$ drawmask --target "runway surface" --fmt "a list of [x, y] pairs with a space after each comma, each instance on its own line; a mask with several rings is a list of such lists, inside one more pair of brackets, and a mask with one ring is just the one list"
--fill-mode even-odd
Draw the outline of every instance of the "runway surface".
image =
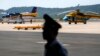
[[[12, 31], [0, 31], [0, 56], [43, 56], [44, 54], [43, 55], [44, 51], [44, 46], [45, 42], [42, 38], [42, 33], [40, 32], [28, 32]], [[68, 51], [69, 52], [69, 56], [100, 56], [100, 34], [90, 34], [74, 33], [59, 33], [58, 38], [58, 39], [62, 44]]]

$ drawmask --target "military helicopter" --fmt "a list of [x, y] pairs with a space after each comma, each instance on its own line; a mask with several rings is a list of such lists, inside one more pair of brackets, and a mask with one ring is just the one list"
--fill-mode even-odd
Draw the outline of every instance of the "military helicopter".
[[63, 12], [56, 15], [60, 15], [66, 13], [65, 17], [63, 19], [68, 21], [69, 24], [73, 23], [72, 22], [76, 24], [80, 22], [81, 23], [82, 23], [86, 24], [88, 19], [93, 18], [100, 18], [100, 14], [95, 12], [88, 11], [83, 13], [84, 12], [80, 12], [80, 9], [75, 9], [77, 10], [72, 10]]

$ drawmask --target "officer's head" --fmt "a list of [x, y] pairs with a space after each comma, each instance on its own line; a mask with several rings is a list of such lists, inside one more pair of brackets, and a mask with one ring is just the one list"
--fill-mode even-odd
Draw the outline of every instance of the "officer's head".
[[43, 17], [45, 20], [45, 22], [43, 28], [43, 39], [46, 40], [52, 40], [56, 39], [56, 37], [58, 33], [59, 28], [61, 28], [61, 25], [51, 18], [49, 15], [45, 14], [44, 13]]

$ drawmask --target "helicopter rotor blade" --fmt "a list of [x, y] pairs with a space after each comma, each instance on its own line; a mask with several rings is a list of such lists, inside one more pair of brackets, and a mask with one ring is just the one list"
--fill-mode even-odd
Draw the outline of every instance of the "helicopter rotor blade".
[[85, 11], [82, 13], [89, 14], [99, 15], [99, 13], [91, 11]]
[[76, 10], [68, 10], [70, 11], [66, 11], [56, 14], [59, 15], [63, 14], [68, 13]]

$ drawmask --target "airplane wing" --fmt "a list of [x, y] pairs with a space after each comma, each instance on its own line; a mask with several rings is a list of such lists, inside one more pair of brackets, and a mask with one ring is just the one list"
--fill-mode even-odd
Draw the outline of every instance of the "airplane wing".
[[31, 16], [35, 17], [39, 14], [37, 13], [25, 13], [23, 14], [22, 12], [22, 16]]

